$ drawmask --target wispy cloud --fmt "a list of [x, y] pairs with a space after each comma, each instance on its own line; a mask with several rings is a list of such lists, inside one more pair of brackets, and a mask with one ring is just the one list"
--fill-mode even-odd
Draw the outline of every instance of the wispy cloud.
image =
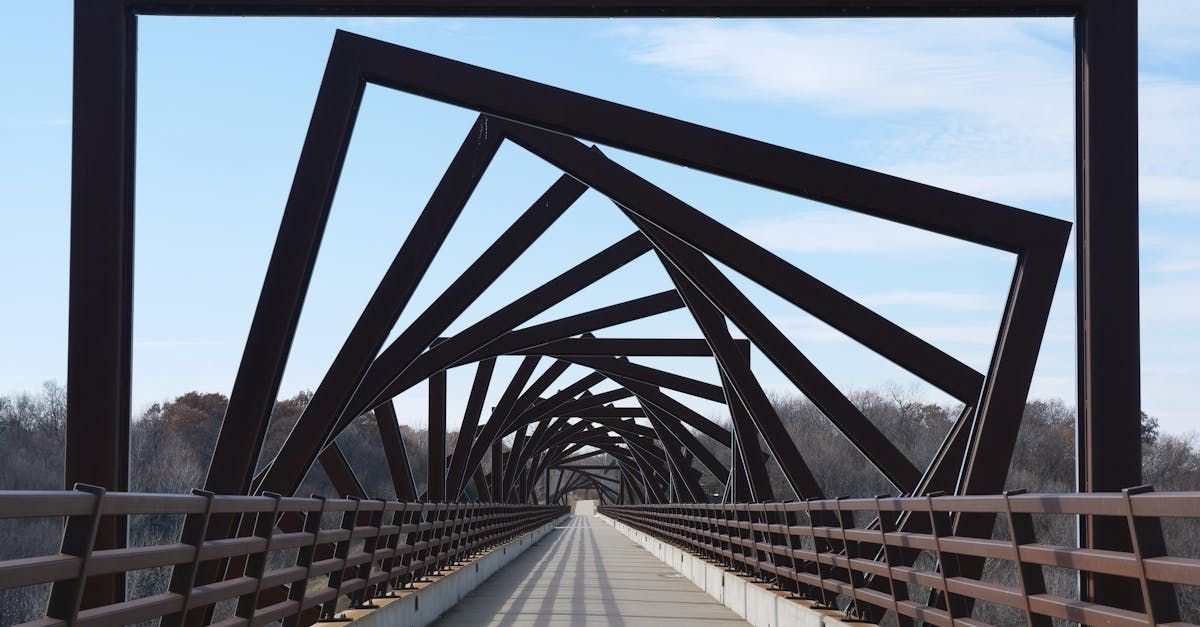
[[410, 17], [352, 17], [339, 20], [340, 25], [345, 28], [359, 32], [372, 33], [378, 34], [387, 32], [392, 30], [399, 26], [413, 23], [418, 21], [422, 18]]
[[[951, 345], [975, 347], [993, 346], [996, 338], [997, 328], [996, 324], [974, 323], [959, 323], [916, 325], [908, 328], [911, 333], [937, 346], [947, 346]], [[854, 342], [850, 338], [816, 320], [792, 316], [774, 319], [781, 331], [794, 342]]]
[[635, 61], [694, 77], [697, 87], [722, 98], [808, 105], [830, 116], [872, 119], [881, 135], [871, 154], [872, 166], [894, 174], [969, 193], [1010, 202], [1070, 198], [1073, 193], [1073, 61], [1071, 51], [1043, 27], [1015, 20], [981, 21], [964, 20], [880, 21], [808, 21], [786, 26], [748, 22], [721, 23], [693, 22], [644, 29], [630, 53]]
[[859, 300], [865, 304], [875, 306], [888, 306], [897, 305], [912, 306], [949, 311], [1000, 311], [996, 308], [1004, 303], [1002, 299], [998, 301], [996, 296], [979, 293], [967, 292], [894, 290], [866, 295]]
[[0, 123], [6, 126], [16, 128], [47, 127], [70, 127], [73, 120], [69, 117], [57, 117], [55, 118], [21, 119], [10, 119]]
[[[629, 30], [632, 60], [691, 78], [696, 88], [720, 98], [815, 107], [829, 117], [864, 119], [879, 137], [867, 159], [870, 166], [892, 174], [983, 197], [1036, 208], [1041, 203], [1070, 201], [1074, 194], [1074, 119], [1073, 68], [1069, 27], [1048, 27], [1039, 20], [994, 20], [830, 21], [812, 20], [784, 26], [769, 23], [693, 21]], [[1200, 96], [1200, 84], [1175, 73], [1143, 76], [1140, 92], [1141, 198], [1146, 209], [1165, 212], [1200, 212]], [[1193, 0], [1161, 0], [1143, 3], [1142, 46], [1180, 56], [1200, 52], [1200, 15]]]
[[816, 210], [770, 218], [747, 220], [734, 225], [734, 229], [746, 237], [771, 250], [806, 253], [828, 254], [845, 253], [891, 255], [896, 253], [939, 252], [959, 250], [970, 245], [955, 239], [840, 210]]
[[1139, 195], [1144, 209], [1167, 212], [1200, 214], [1200, 125], [1195, 121], [1200, 120], [1200, 83], [1164, 76], [1142, 76], [1139, 89], [1139, 164], [1140, 176]]
[[197, 348], [215, 345], [216, 342], [208, 340], [187, 340], [170, 339], [166, 340], [154, 340], [136, 341], [132, 344], [134, 348], [157, 350], [158, 349], [174, 349]]

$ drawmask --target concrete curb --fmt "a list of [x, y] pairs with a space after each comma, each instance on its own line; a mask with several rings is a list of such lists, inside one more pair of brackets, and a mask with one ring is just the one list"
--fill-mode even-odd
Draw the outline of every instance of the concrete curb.
[[[566, 515], [493, 549], [480, 557], [433, 578], [428, 582], [416, 584], [415, 588], [397, 592], [395, 597], [376, 599], [371, 602], [378, 607], [370, 609], [344, 611], [344, 618], [364, 627], [423, 627], [433, 622], [491, 576], [545, 536], [565, 519]], [[348, 623], [341, 621], [315, 624], [342, 627]]]
[[791, 599], [786, 592], [776, 590], [737, 573], [729, 572], [690, 553], [632, 527], [603, 515], [597, 516], [688, 579], [716, 600], [756, 627], [852, 627], [842, 619], [842, 612], [813, 609], [808, 601]]

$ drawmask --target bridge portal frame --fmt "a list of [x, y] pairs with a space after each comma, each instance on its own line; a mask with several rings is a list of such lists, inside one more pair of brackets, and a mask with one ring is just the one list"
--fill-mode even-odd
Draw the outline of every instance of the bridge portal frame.
[[[1078, 486], [1081, 491], [1113, 491], [1140, 484], [1140, 375], [1137, 207], [1137, 4], [1121, 0], [348, 0], [76, 0], [72, 153], [71, 234], [66, 484], [89, 483], [120, 491], [128, 488], [132, 318], [137, 39], [137, 15], [215, 16], [222, 15], [572, 17], [1071, 17], [1075, 19], [1077, 180], [1076, 211], [1077, 240]], [[1081, 523], [1082, 545], [1092, 548], [1119, 548], [1127, 542], [1123, 529], [1087, 524]], [[115, 576], [110, 587], [89, 586], [89, 603], [111, 602], [123, 596], [123, 583]], [[99, 529], [96, 548], [123, 547], [125, 530], [115, 523]], [[1085, 579], [1087, 597], [1115, 598], [1108, 579]], [[262, 354], [260, 372], [270, 372], [278, 355]], [[263, 398], [275, 399], [273, 382], [262, 380]]]

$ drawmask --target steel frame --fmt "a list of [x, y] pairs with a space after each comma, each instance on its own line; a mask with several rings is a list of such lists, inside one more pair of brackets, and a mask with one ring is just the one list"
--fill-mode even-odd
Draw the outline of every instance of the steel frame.
[[[470, 479], [499, 499], [515, 492], [530, 497], [539, 469], [564, 461], [585, 443], [611, 454], [622, 467], [621, 497], [660, 502], [691, 486], [687, 468], [702, 458], [700, 441], [688, 441], [679, 420], [732, 448], [726, 495], [769, 498], [757, 447], [761, 432], [798, 496], [820, 496], [819, 488], [775, 416], [727, 328], [728, 318], [789, 377], [902, 493], [990, 494], [1001, 491], [1070, 227], [1059, 221], [341, 32], [330, 56], [271, 261], [206, 486], [218, 493], [291, 492], [318, 457], [338, 473], [337, 434], [358, 416], [374, 409], [397, 496], [418, 497], [389, 398], [425, 380], [444, 381], [446, 368], [480, 362], [463, 433], [447, 467], [444, 449], [434, 451], [438, 470], [429, 498], [459, 497]], [[1076, 26], [1078, 156], [1079, 486], [1082, 491], [1110, 491], [1140, 484], [1136, 163], [1136, 3], [1122, 0], [388, 0], [76, 0], [73, 146], [67, 480], [127, 490], [132, 282], [137, 15], [459, 15], [481, 16], [1074, 17]], [[580, 138], [1012, 252], [1018, 261], [993, 361], [982, 375], [743, 238], [584, 145]], [[366, 81], [475, 109], [482, 113], [278, 457], [261, 476], [252, 477]], [[931, 467], [919, 474], [698, 250], [705, 252], [964, 402], [966, 409]], [[564, 170], [564, 176], [382, 354], [383, 342], [499, 144], [507, 139]], [[448, 324], [587, 187], [609, 196], [639, 231], [452, 338], [438, 339]], [[491, 359], [514, 354], [609, 365], [594, 374], [624, 387], [654, 425], [654, 436], [596, 413], [630, 415], [604, 404], [588, 407], [583, 383], [545, 413], [539, 391], [522, 395], [533, 368], [511, 383], [506, 406], [480, 427], [476, 388], [486, 389]], [[677, 289], [519, 330], [523, 322], [651, 249], [663, 261]], [[686, 306], [704, 332], [703, 342], [578, 337], [597, 329]], [[618, 356], [660, 354], [713, 356], [721, 369], [721, 386], [701, 385], [611, 361]], [[675, 385], [723, 398], [734, 420], [734, 434], [718, 429], [657, 388]], [[1084, 517], [1084, 547], [1127, 549], [1126, 530]], [[1140, 602], [1136, 591], [1115, 578], [1085, 575], [1087, 597]], [[94, 607], [123, 598], [123, 582], [116, 576], [89, 578], [83, 604]], [[117, 521], [105, 521], [97, 532], [96, 549], [123, 547], [124, 530]], [[540, 420], [531, 437], [521, 437], [505, 473], [502, 436]], [[435, 392], [430, 432], [445, 433], [445, 416]], [[209, 539], [229, 536], [237, 521], [209, 526]], [[479, 465], [491, 450], [491, 480]]]

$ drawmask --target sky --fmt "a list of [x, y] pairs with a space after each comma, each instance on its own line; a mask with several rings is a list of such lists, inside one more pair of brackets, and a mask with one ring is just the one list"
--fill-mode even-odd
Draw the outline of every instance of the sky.
[[[532, 20], [142, 17], [139, 21], [133, 388], [134, 412], [192, 389], [229, 394], [334, 32], [342, 29], [1052, 216], [1074, 219], [1072, 23], [1066, 19], [910, 20]], [[1015, 260], [1011, 255], [607, 148], [611, 158], [982, 372], [988, 364]], [[37, 389], [45, 380], [65, 381], [68, 277], [71, 104], [71, 2], [0, 3], [0, 68], [5, 89], [0, 111], [0, 394]], [[1200, 383], [1200, 192], [1200, 15], [1193, 0], [1142, 0], [1139, 21], [1143, 407], [1170, 433], [1199, 429], [1196, 392]], [[370, 85], [366, 92], [280, 395], [316, 387], [476, 115], [464, 110]], [[392, 334], [411, 321], [560, 174], [515, 145], [503, 146]], [[632, 224], [595, 192], [588, 192], [449, 329], [456, 332], [634, 230]], [[844, 391], [882, 389], [941, 404], [950, 398], [728, 269], [731, 279]], [[1073, 240], [1065, 261], [1031, 395], [1075, 402]], [[534, 323], [667, 289], [668, 277], [648, 255], [543, 314]], [[602, 331], [607, 337], [701, 337], [687, 313], [680, 311]], [[640, 362], [716, 382], [711, 360], [666, 357]], [[424, 391], [420, 386], [396, 399], [402, 420], [418, 426], [425, 423]], [[450, 372], [450, 416], [461, 415], [474, 367]], [[797, 392], [759, 353], [754, 370], [772, 393]], [[501, 359], [488, 399], [493, 405], [518, 359]], [[705, 415], [722, 416], [719, 405], [686, 399]]]

